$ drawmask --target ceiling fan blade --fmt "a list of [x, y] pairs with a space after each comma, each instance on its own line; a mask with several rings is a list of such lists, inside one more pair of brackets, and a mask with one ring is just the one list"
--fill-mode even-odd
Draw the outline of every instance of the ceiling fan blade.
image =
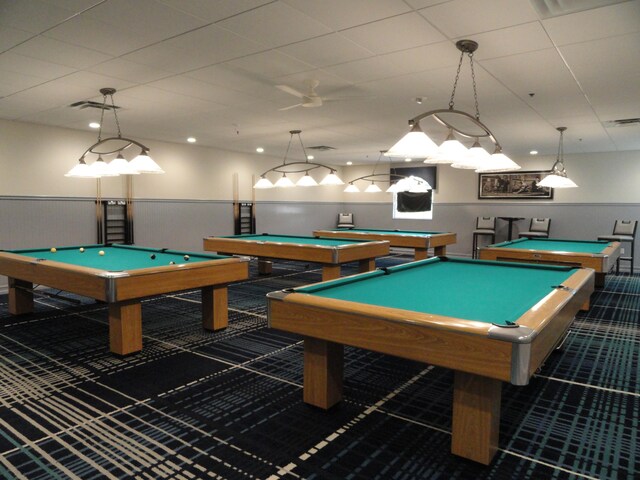
[[285, 92], [300, 98], [303, 98], [305, 95], [297, 90], [293, 88], [286, 85], [276, 85], [276, 89], [277, 88]]
[[282, 108], [279, 109], [279, 111], [285, 111], [296, 107], [303, 106], [303, 104], [301, 103], [299, 103], [297, 104]]

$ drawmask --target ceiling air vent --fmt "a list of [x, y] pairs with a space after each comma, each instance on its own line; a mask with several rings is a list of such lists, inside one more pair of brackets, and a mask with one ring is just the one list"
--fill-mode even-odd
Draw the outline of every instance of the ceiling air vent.
[[530, 0], [531, 5], [535, 8], [542, 19], [546, 19], [593, 9], [625, 2], [629, 0]]
[[606, 128], [622, 127], [631, 126], [640, 126], [640, 118], [630, 118], [628, 119], [622, 119], [606, 121], [603, 122], [603, 126]]
[[[79, 109], [92, 108], [101, 110], [103, 108], [103, 103], [99, 102], [85, 100], [83, 101], [79, 101], [71, 104], [70, 107]], [[108, 105], [104, 105], [104, 110], [114, 110], [114, 106], [106, 104]], [[115, 109], [120, 109], [121, 107], [115, 105]]]
[[317, 146], [313, 146], [307, 147], [308, 150], [325, 151], [334, 150], [337, 148], [333, 147], [321, 145]]

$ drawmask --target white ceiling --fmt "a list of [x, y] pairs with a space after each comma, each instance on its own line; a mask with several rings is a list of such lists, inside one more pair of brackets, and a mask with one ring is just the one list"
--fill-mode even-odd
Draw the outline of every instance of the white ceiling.
[[[605, 121], [640, 117], [640, 0], [12, 0], [0, 0], [0, 118], [87, 130], [89, 121], [98, 121], [100, 110], [69, 108], [70, 103], [83, 100], [102, 101], [99, 88], [116, 87], [115, 103], [122, 108], [118, 113], [124, 136], [186, 143], [187, 136], [195, 136], [199, 144], [252, 153], [258, 145], [277, 157], [284, 153], [291, 129], [301, 129], [304, 146], [327, 145], [337, 150], [317, 153], [315, 157], [329, 163], [373, 161], [406, 132], [408, 119], [428, 110], [447, 107], [460, 54], [454, 42], [467, 37], [480, 43], [474, 58], [481, 118], [511, 156], [525, 155], [534, 148], [547, 155], [557, 151], [557, 126], [566, 126], [565, 153], [640, 150], [640, 126], [605, 127]], [[279, 109], [300, 101], [274, 86], [283, 83], [303, 92], [311, 79], [319, 80], [318, 93], [325, 98], [339, 98], [316, 108]], [[464, 62], [454, 106], [473, 114], [474, 108], [469, 61]], [[445, 135], [436, 125], [426, 125], [434, 140]], [[108, 115], [104, 129], [114, 132], [113, 115]], [[552, 13], [542, 12], [536, 5], [548, 6]]]

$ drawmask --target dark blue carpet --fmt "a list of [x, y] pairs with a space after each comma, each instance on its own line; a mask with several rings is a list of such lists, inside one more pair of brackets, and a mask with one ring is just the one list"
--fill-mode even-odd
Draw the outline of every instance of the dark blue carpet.
[[[500, 450], [488, 468], [449, 454], [453, 375], [451, 371], [354, 348], [345, 348], [345, 400], [327, 413], [302, 403], [302, 345], [299, 337], [266, 328], [265, 293], [321, 280], [319, 266], [283, 262], [274, 264], [274, 274], [260, 278], [253, 263], [251, 280], [230, 286], [230, 326], [216, 334], [201, 329], [199, 291], [145, 300], [143, 304], [144, 349], [139, 353], [122, 359], [109, 353], [106, 305], [63, 293], [74, 302], [39, 296], [34, 314], [15, 318], [8, 314], [5, 295], [0, 300], [0, 477], [36, 479], [74, 478], [273, 479], [638, 479], [640, 470], [640, 329], [640, 276], [609, 276], [605, 288], [595, 293], [590, 311], [579, 313], [563, 350], [552, 354], [544, 368], [527, 387], [503, 386]], [[380, 267], [410, 260], [400, 255], [377, 261]], [[356, 273], [356, 264], [345, 269], [345, 273]]]

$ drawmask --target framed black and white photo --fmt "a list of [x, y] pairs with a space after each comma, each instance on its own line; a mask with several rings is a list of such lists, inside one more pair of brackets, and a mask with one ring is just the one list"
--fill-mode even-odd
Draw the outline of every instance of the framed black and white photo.
[[553, 199], [553, 189], [548, 187], [540, 187], [538, 184], [550, 171], [521, 171], [519, 172], [485, 173], [479, 173], [479, 186], [478, 199]]

